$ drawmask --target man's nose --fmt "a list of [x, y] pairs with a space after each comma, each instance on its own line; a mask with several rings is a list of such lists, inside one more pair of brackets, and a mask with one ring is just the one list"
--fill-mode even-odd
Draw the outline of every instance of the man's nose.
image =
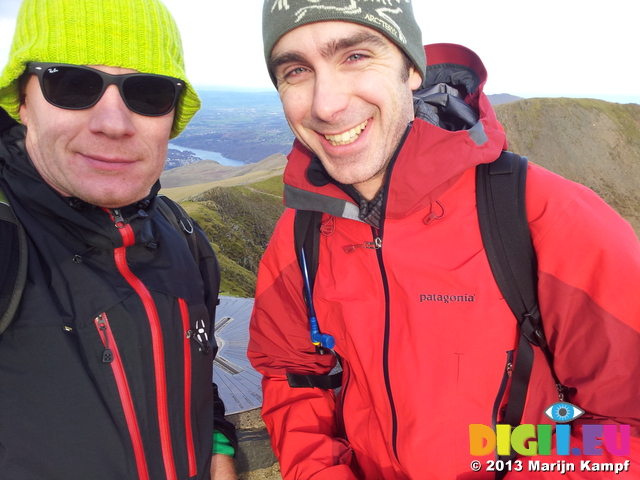
[[114, 138], [133, 135], [135, 131], [131, 116], [135, 115], [125, 104], [116, 85], [109, 85], [98, 103], [91, 108], [93, 114], [90, 121], [90, 128], [92, 132], [105, 134], [109, 137]]
[[350, 87], [346, 79], [334, 70], [316, 72], [312, 104], [312, 114], [317, 118], [325, 122], [330, 123], [336, 120], [340, 113], [346, 110], [350, 100], [349, 91]]

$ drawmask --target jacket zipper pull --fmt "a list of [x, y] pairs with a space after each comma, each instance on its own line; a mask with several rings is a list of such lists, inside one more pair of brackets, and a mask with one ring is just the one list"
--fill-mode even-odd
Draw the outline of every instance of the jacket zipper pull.
[[349, 245], [344, 246], [343, 249], [346, 253], [351, 253], [357, 249], [361, 247], [371, 249], [380, 249], [382, 246], [382, 240], [380, 237], [376, 237], [373, 242], [365, 242], [361, 244]]
[[114, 218], [116, 228], [121, 229], [125, 227], [126, 226], [126, 222], [124, 218], [120, 209], [112, 209], [112, 214]]
[[106, 322], [101, 314], [97, 319], [99, 329], [103, 334], [105, 345], [105, 349], [102, 355], [102, 363], [109, 363], [113, 362], [113, 353], [109, 347], [109, 339], [107, 333], [107, 329]]
[[[513, 363], [509, 361], [506, 366], [506, 370], [505, 372], [508, 379], [512, 379], [513, 371]], [[507, 405], [505, 403], [500, 409], [500, 419], [504, 419], [506, 412]]]

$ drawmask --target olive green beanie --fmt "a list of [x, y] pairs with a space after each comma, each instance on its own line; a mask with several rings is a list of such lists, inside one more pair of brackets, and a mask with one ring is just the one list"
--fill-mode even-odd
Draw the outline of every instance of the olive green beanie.
[[[426, 58], [420, 29], [414, 17], [411, 0], [265, 0], [263, 7], [263, 38], [265, 59], [268, 65], [272, 49], [282, 36], [293, 29], [306, 24], [323, 21], [342, 21], [356, 23], [369, 27], [382, 33], [407, 54], [424, 80], [426, 71]], [[273, 82], [277, 84], [273, 72], [269, 72]]]
[[171, 138], [180, 133], [200, 107], [200, 98], [186, 78], [180, 34], [173, 18], [165, 6], [158, 0], [24, 0], [18, 14], [15, 32], [7, 64], [0, 77], [0, 106], [19, 122], [20, 103], [17, 80], [24, 71], [28, 62], [56, 62], [81, 65], [102, 65], [132, 69], [145, 73], [160, 74], [179, 78], [186, 84], [177, 103]]

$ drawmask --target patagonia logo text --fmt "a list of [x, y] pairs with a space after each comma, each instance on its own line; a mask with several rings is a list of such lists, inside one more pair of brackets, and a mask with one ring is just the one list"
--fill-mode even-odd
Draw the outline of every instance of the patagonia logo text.
[[430, 294], [420, 294], [420, 302], [438, 302], [447, 304], [452, 303], [464, 303], [475, 302], [476, 294], [452, 295]]

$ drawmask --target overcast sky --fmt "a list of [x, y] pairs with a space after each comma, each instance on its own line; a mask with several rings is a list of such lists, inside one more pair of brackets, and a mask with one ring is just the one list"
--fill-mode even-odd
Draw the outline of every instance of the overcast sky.
[[[486, 92], [491, 94], [506, 93], [526, 97], [554, 97], [559, 96], [597, 98], [624, 103], [640, 103], [640, 0], [613, 0], [594, 2], [571, 0], [544, 0], [521, 2], [514, 0], [456, 0], [452, 1], [414, 0], [414, 11], [422, 29], [424, 43], [460, 43], [470, 48], [481, 56], [489, 73]], [[248, 88], [271, 88], [262, 57], [261, 20], [262, 0], [164, 0], [174, 16], [182, 33], [189, 79], [197, 86], [228, 86]], [[0, 67], [5, 66], [20, 0], [0, 0]]]

